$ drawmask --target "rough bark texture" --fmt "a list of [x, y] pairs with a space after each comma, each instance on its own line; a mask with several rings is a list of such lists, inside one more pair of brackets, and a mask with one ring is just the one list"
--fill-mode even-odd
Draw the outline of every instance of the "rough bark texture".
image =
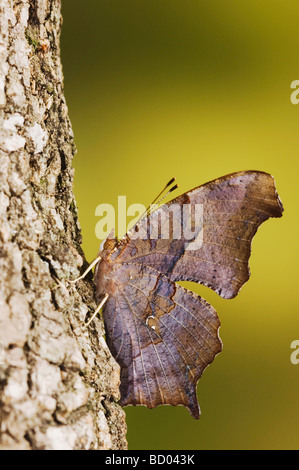
[[62, 280], [77, 277], [85, 262], [80, 246], [81, 238], [73, 191], [73, 171], [71, 165], [74, 149], [73, 136], [63, 92], [63, 82], [59, 46], [61, 23], [60, 0], [1, 0], [0, 5], [0, 273], [0, 389], [1, 447], [7, 449], [126, 449], [126, 427], [124, 413], [116, 402], [119, 398], [119, 368], [111, 356], [104, 340], [104, 329], [100, 319], [95, 320], [95, 329], [83, 330], [82, 325], [87, 313], [95, 309], [93, 285], [90, 281], [80, 281], [78, 286], [65, 288], [56, 285], [55, 276]]

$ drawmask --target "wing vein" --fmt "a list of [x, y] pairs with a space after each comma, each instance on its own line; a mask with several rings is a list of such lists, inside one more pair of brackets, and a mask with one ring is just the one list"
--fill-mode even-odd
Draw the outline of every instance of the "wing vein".
[[152, 406], [153, 406], [151, 396], [150, 390], [147, 378], [147, 374], [146, 374], [144, 362], [142, 350], [139, 333], [138, 328], [136, 322], [136, 316], [138, 319], [138, 315], [135, 314], [134, 310], [131, 305], [126, 295], [125, 295], [123, 291], [122, 294], [125, 298], [128, 305], [133, 315], [135, 327], [136, 334], [138, 341], [139, 348], [141, 361], [144, 375], [146, 383], [147, 389], [149, 396], [149, 401], [151, 405]]

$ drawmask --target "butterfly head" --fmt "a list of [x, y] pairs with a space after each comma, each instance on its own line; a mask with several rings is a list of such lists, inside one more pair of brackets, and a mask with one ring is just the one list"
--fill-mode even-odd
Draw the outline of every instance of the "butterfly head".
[[105, 259], [112, 253], [118, 242], [117, 238], [115, 238], [115, 236], [114, 229], [112, 229], [108, 236], [107, 236], [105, 240], [101, 243], [100, 248], [98, 255], [102, 257], [102, 259]]

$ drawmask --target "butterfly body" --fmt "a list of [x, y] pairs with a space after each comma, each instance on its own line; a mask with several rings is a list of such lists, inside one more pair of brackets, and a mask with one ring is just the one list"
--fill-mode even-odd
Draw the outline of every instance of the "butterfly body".
[[98, 302], [109, 291], [110, 295], [116, 291], [116, 285], [114, 279], [114, 273], [117, 269], [117, 265], [111, 259], [111, 255], [117, 245], [117, 239], [116, 239], [110, 237], [105, 240], [103, 247], [100, 251], [101, 260], [96, 267], [95, 274], [97, 280], [96, 285], [96, 298]]
[[[98, 302], [108, 293], [108, 299], [103, 310], [107, 343], [121, 370], [121, 405], [146, 405], [149, 409], [161, 404], [182, 405], [187, 406], [194, 418], [199, 418], [200, 411], [196, 395], [196, 385], [203, 371], [223, 348], [218, 334], [220, 323], [216, 311], [202, 298], [177, 284], [180, 280], [192, 281], [208, 286], [225, 298], [231, 298], [237, 295], [241, 287], [249, 278], [248, 261], [251, 249], [251, 241], [259, 225], [270, 217], [281, 217], [282, 205], [276, 192], [274, 181], [270, 174], [254, 171], [248, 171], [231, 174], [208, 183], [184, 194], [164, 205], [142, 220], [119, 241], [112, 236], [108, 237], [100, 254], [101, 258], [95, 272], [96, 294]], [[184, 217], [186, 207], [190, 216], [187, 223]], [[197, 205], [202, 209], [199, 213], [195, 211]]]

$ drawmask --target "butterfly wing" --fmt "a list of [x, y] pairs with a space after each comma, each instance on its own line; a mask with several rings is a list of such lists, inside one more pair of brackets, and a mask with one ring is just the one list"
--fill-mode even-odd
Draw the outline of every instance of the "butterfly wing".
[[113, 279], [116, 286], [103, 309], [107, 343], [113, 355], [121, 367], [121, 405], [135, 405], [142, 404], [152, 408], [160, 404], [183, 405], [188, 408], [194, 418], [199, 418], [200, 411], [196, 395], [196, 384], [203, 371], [221, 349], [221, 342], [218, 336], [219, 320], [215, 311], [205, 300], [176, 284], [164, 275], [152, 268], [135, 263], [123, 263], [114, 273]]
[[[274, 181], [270, 174], [260, 172], [248, 171], [229, 175], [199, 187], [177, 198], [154, 212], [140, 223], [137, 230], [132, 229], [122, 241], [109, 253], [109, 262], [113, 267], [111, 277], [101, 274], [101, 263], [96, 275], [97, 297], [107, 292], [110, 296], [103, 310], [107, 342], [113, 355], [121, 367], [121, 404], [143, 404], [150, 408], [160, 404], [183, 405], [189, 408], [193, 417], [198, 418], [200, 413], [196, 395], [196, 384], [204, 369], [221, 349], [221, 343], [218, 336], [219, 320], [215, 311], [206, 301], [178, 285], [173, 281], [184, 280], [194, 281], [209, 286], [224, 298], [234, 297], [249, 276], [248, 264], [252, 239], [260, 224], [270, 217], [281, 217], [282, 205], [276, 192]], [[172, 217], [171, 224], [168, 217], [174, 206], [182, 213], [186, 205], [190, 210], [190, 230], [186, 232], [186, 220], [182, 217]], [[201, 223], [197, 223], [196, 205], [202, 208]], [[102, 286], [107, 282], [107, 290]]]
[[[193, 281], [208, 286], [225, 298], [233, 298], [250, 276], [248, 261], [250, 256], [252, 239], [261, 223], [271, 217], [281, 217], [283, 209], [281, 202], [277, 194], [273, 177], [267, 173], [256, 171], [246, 171], [228, 175], [213, 181], [184, 194], [164, 205], [141, 222], [137, 232], [134, 228], [129, 232], [125, 243], [116, 254], [119, 262], [137, 263], [151, 267], [164, 274], [174, 281]], [[183, 215], [184, 206], [191, 210], [190, 227], [195, 227], [193, 238], [185, 235], [186, 225]], [[196, 207], [202, 208], [201, 223], [196, 221]], [[169, 219], [178, 208], [181, 212], [181, 217], [174, 216], [169, 224]], [[182, 236], [178, 237], [178, 226], [179, 224]], [[158, 235], [155, 229], [160, 228]]]

